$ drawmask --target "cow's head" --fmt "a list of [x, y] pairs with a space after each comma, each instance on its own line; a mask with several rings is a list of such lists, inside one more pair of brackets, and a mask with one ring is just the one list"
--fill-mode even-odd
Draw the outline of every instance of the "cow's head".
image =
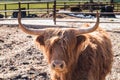
[[20, 11], [19, 13], [18, 20], [19, 26], [24, 32], [32, 35], [37, 35], [36, 41], [38, 45], [43, 52], [47, 58], [48, 62], [50, 65], [52, 70], [53, 70], [59, 73], [64, 73], [68, 71], [69, 71], [69, 68], [70, 70], [73, 64], [74, 66], [74, 63], [77, 63], [78, 56], [79, 56], [81, 51], [84, 50], [85, 46], [86, 46], [87, 40], [86, 36], [84, 34], [92, 32], [98, 28], [99, 22], [99, 15], [97, 12], [97, 19], [96, 23], [93, 27], [89, 27], [84, 29], [70, 28], [51, 28], [36, 30], [27, 29], [24, 25], [23, 26], [21, 22]]

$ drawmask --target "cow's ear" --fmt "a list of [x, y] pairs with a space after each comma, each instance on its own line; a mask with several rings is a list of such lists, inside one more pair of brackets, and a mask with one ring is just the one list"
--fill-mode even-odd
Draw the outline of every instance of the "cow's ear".
[[45, 50], [45, 39], [43, 35], [39, 36], [36, 37], [36, 42], [35, 40], [36, 44], [40, 50], [44, 53], [46, 52], [44, 52]]
[[78, 35], [80, 36], [77, 36], [77, 45], [79, 45], [83, 43], [86, 39], [86, 36], [82, 35]]
[[45, 45], [44, 40], [44, 36], [37, 36], [36, 41], [39, 46], [44, 46]]
[[87, 44], [87, 37], [84, 35], [79, 35], [78, 37], [77, 35], [77, 40], [76, 47], [78, 54], [81, 50], [82, 51], [86, 48]]

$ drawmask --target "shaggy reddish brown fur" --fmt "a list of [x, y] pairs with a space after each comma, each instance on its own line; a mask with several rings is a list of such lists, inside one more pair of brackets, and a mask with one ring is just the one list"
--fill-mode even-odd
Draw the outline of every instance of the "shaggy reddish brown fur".
[[[98, 29], [95, 31], [91, 33], [86, 34], [82, 34], [78, 36], [76, 36], [74, 31], [71, 30], [65, 31], [59, 29], [55, 29], [55, 31], [53, 32], [49, 31], [43, 35], [37, 37], [36, 40], [37, 44], [39, 45], [41, 50], [45, 53], [44, 54], [47, 58], [49, 64], [50, 64], [52, 60], [56, 59], [60, 60], [64, 60], [66, 64], [66, 69], [62, 72], [58, 72], [53, 70], [51, 73], [51, 76], [52, 80], [105, 80], [106, 75], [110, 72], [112, 64], [113, 58], [111, 42], [109, 38], [107, 33], [103, 30], [102, 29]], [[53, 52], [55, 50], [59, 53], [53, 53]]]

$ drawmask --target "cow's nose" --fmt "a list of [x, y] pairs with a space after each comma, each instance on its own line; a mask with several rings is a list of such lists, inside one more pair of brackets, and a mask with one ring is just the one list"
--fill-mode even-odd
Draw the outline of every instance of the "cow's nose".
[[61, 70], [63, 70], [65, 67], [65, 62], [60, 60], [55, 60], [53, 61], [52, 61], [51, 65], [52, 69]]

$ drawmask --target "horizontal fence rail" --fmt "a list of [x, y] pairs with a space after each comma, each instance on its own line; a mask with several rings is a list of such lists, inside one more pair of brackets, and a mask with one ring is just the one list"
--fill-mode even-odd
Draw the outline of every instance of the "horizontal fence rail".
[[[56, 14], [71, 14], [69, 13], [74, 14], [96, 14], [96, 12], [56, 12]], [[100, 14], [115, 14], [120, 15], [120, 12], [113, 12], [115, 13], [111, 12], [100, 12]]]

